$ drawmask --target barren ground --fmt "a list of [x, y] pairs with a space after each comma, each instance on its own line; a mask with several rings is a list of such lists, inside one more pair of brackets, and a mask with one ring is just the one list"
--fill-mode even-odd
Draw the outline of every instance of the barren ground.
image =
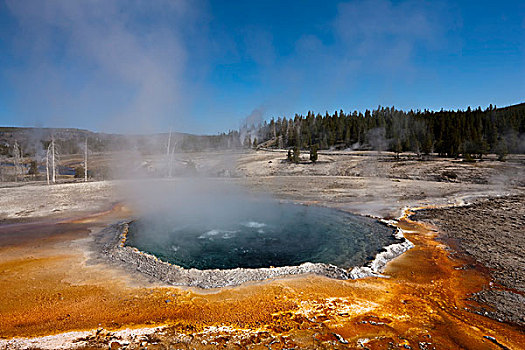
[[[520, 286], [508, 286], [504, 277], [516, 265], [508, 264], [508, 241], [514, 237], [517, 248], [521, 238], [507, 229], [505, 239], [492, 244], [490, 236], [483, 236], [488, 222], [497, 230], [523, 225], [524, 159], [515, 157], [504, 163], [489, 160], [477, 163], [440, 159], [422, 161], [407, 157], [395, 162], [391, 155], [358, 153], [321, 153], [318, 163], [290, 164], [284, 161], [285, 153], [259, 151], [242, 155], [225, 167], [218, 159], [222, 154], [182, 154], [180, 158], [195, 161], [197, 171], [213, 175], [233, 175], [217, 181], [233, 182], [286, 199], [335, 207], [362, 214], [388, 218], [400, 216], [405, 207], [460, 204], [494, 196], [516, 196], [473, 206], [425, 212], [425, 218], [434, 222], [441, 233], [404, 218], [399, 224], [415, 247], [390, 263], [385, 273], [390, 277], [340, 281], [313, 275], [307, 275], [208, 291], [162, 286], [140, 275], [106, 264], [89, 265], [91, 233], [128, 216], [130, 212], [114, 203], [127, 200], [121, 181], [50, 185], [38, 184], [13, 184], [0, 189], [0, 270], [0, 348], [105, 348], [109, 345], [133, 348], [215, 348], [219, 346], [247, 348], [391, 348], [436, 349], [525, 348], [524, 327], [494, 320], [476, 312], [487, 309], [489, 316], [506, 319], [513, 316], [497, 313], [499, 302], [514, 303], [516, 299], [491, 299], [491, 293], [472, 294], [481, 291], [492, 291], [490, 281], [520, 291]], [[467, 227], [454, 226], [464, 215], [473, 216], [469, 229], [482, 232], [474, 237], [467, 234]], [[460, 251], [481, 251], [470, 255], [479, 263], [473, 269], [471, 259], [450, 252], [450, 245]], [[491, 278], [486, 269], [493, 269], [491, 256], [502, 255]], [[445, 234], [459, 241], [436, 241]], [[522, 251], [513, 249], [511, 253], [522, 259]], [[509, 206], [518, 210], [503, 210]]]
[[443, 233], [440, 238], [456, 249], [459, 254], [464, 254], [471, 258], [473, 264], [478, 264], [487, 269], [493, 278], [494, 282], [472, 297], [487, 306], [477, 311], [488, 314], [495, 319], [510, 321], [525, 327], [525, 253], [523, 247], [525, 247], [525, 196], [519, 195], [506, 197], [481, 200], [472, 205], [450, 209], [431, 209], [417, 212], [413, 217], [415, 220], [429, 222], [437, 227]]

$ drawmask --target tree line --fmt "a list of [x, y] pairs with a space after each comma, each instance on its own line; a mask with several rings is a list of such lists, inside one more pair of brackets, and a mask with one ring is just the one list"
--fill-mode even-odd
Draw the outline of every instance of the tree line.
[[476, 109], [432, 111], [428, 110], [406, 111], [399, 110], [394, 107], [380, 107], [371, 111], [346, 113], [341, 111], [323, 115], [310, 112], [305, 115], [296, 115], [292, 118], [276, 118], [253, 127], [249, 136], [261, 144], [271, 142], [271, 147], [309, 149], [314, 145], [320, 149], [389, 150], [397, 153], [409, 151], [419, 154], [437, 153], [443, 156], [454, 157], [463, 156], [467, 158], [476, 157], [480, 158], [484, 155], [490, 153], [504, 154], [509, 153], [525, 153], [525, 103], [504, 108], [497, 108], [491, 105], [483, 111], [480, 106]]

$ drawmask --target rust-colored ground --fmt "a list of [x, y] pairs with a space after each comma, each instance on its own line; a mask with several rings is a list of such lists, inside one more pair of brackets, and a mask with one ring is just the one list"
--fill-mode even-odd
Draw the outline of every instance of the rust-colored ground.
[[[108, 329], [159, 324], [167, 324], [169, 331], [156, 340], [160, 344], [174, 334], [195, 334], [209, 330], [188, 340], [194, 348], [233, 344], [235, 330], [245, 331], [243, 340], [236, 339], [240, 346], [273, 344], [273, 348], [367, 347], [371, 349], [398, 348], [407, 345], [414, 349], [455, 349], [459, 348], [478, 349], [525, 348], [525, 334], [521, 329], [469, 312], [464, 308], [476, 308], [475, 304], [466, 300], [469, 294], [480, 289], [489, 282], [484, 273], [477, 270], [459, 269], [465, 262], [450, 259], [444, 246], [434, 240], [436, 233], [419, 224], [403, 219], [398, 225], [409, 232], [405, 235], [417, 246], [389, 264], [386, 273], [390, 278], [371, 278], [349, 281], [339, 281], [317, 276], [303, 276], [210, 291], [205, 291], [150, 285], [143, 277], [130, 275], [113, 267], [98, 265], [86, 265], [85, 248], [89, 230], [126, 215], [120, 207], [112, 212], [78, 221], [20, 224], [0, 226], [0, 338], [29, 337], [102, 327]], [[227, 326], [210, 333], [209, 326]], [[215, 343], [202, 342], [208, 333]]]

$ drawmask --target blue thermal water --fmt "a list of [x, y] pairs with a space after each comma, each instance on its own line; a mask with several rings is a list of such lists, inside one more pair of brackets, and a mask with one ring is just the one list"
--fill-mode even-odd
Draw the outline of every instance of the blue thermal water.
[[235, 215], [220, 215], [212, 217], [199, 217], [198, 213], [191, 215], [184, 213], [161, 214], [141, 218], [131, 223], [127, 243], [171, 263], [187, 268], [208, 269], [255, 268], [275, 266], [292, 266], [307, 262], [318, 262], [331, 264], [346, 268], [363, 265], [370, 260], [384, 247], [396, 242], [392, 229], [372, 219], [358, 216], [337, 210], [320, 207], [278, 203], [270, 205], [266, 203], [258, 205], [251, 202], [248, 207], [238, 211]]

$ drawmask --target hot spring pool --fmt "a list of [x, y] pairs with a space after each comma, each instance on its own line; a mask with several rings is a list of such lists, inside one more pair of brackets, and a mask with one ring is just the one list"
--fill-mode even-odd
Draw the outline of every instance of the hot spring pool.
[[129, 227], [126, 245], [135, 247], [142, 251], [152, 254], [163, 260], [185, 268], [210, 269], [256, 268], [300, 265], [305, 262], [332, 264], [344, 268], [364, 265], [369, 261], [384, 247], [399, 241], [394, 238], [392, 229], [370, 218], [361, 217], [337, 210], [320, 207], [278, 203], [251, 203], [245, 208], [236, 208], [235, 215], [222, 215], [223, 208], [217, 208], [216, 212], [192, 213], [182, 210], [167, 214], [166, 212], [148, 215], [132, 222]]

